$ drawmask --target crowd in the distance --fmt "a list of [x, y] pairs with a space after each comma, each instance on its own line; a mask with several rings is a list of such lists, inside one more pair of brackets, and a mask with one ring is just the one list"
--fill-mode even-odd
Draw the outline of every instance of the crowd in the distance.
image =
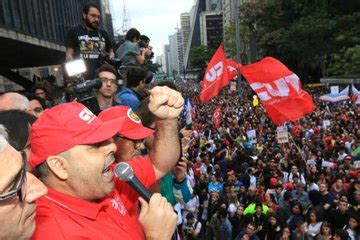
[[[274, 126], [261, 105], [253, 107], [253, 93], [248, 86], [244, 87], [241, 94], [227, 90], [209, 102], [201, 105], [198, 96], [199, 86], [195, 87], [190, 84], [184, 85], [181, 89], [185, 96], [189, 96], [196, 107], [196, 116], [193, 120], [193, 138], [187, 153], [189, 160], [188, 177], [192, 179], [194, 190], [193, 198], [183, 208], [184, 219], [193, 219], [184, 226], [195, 229], [196, 234], [187, 233], [188, 239], [213, 239], [350, 239], [359, 239], [360, 197], [359, 110], [354, 101], [337, 104], [319, 102], [318, 97], [328, 90], [323, 87], [309, 89], [317, 108], [312, 113], [293, 123], [286, 123], [289, 134], [289, 143], [278, 144], [276, 137], [276, 126]], [[216, 107], [222, 108], [220, 127], [215, 129], [212, 119]], [[251, 142], [246, 133], [251, 130], [256, 130], [256, 142]], [[330, 125], [324, 124], [325, 120], [330, 120]]]
[[[98, 106], [98, 116], [91, 112], [76, 95], [58, 100], [52, 98], [51, 84], [47, 81], [37, 84], [27, 93], [8, 92], [0, 95], [0, 239], [138, 239], [180, 239], [305, 240], [348, 240], [358, 240], [360, 235], [360, 146], [359, 109], [353, 101], [336, 104], [319, 102], [318, 97], [328, 90], [323, 87], [307, 89], [313, 98], [316, 108], [312, 113], [293, 123], [285, 123], [289, 135], [287, 143], [278, 143], [276, 130], [261, 104], [253, 104], [253, 91], [243, 82], [240, 93], [226, 88], [216, 97], [204, 104], [200, 104], [199, 97], [200, 85], [194, 82], [182, 83], [165, 82], [149, 84], [151, 77], [145, 65], [153, 53], [149, 44], [150, 39], [135, 29], [129, 30], [123, 43], [114, 51], [106, 32], [97, 28], [102, 11], [95, 4], [84, 5], [83, 23], [69, 30], [66, 42], [66, 59], [81, 57], [88, 67], [87, 79], [101, 79], [101, 88], [89, 90]], [[126, 162], [140, 182], [154, 193], [148, 203], [130, 186], [114, 176], [113, 170], [120, 162]], [[118, 71], [108, 63], [100, 65], [94, 60], [103, 51], [108, 52], [111, 60], [116, 55], [126, 67], [121, 69], [120, 75], [124, 82], [123, 87], [118, 84]], [[181, 118], [185, 96], [196, 106], [191, 125]], [[214, 109], [221, 109], [219, 126], [214, 125]], [[256, 137], [250, 139], [247, 132], [255, 129]]]

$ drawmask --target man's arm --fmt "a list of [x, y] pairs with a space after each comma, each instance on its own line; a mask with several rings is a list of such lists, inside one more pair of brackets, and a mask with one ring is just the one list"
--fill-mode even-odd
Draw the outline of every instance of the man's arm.
[[193, 190], [186, 176], [187, 164], [188, 160], [184, 157], [181, 158], [181, 159], [173, 170], [174, 180], [173, 191], [174, 197], [176, 201], [181, 203], [184, 204], [190, 201]]
[[74, 52], [73, 48], [68, 47], [66, 50], [66, 60], [70, 60], [74, 58], [73, 57]]
[[140, 52], [140, 54], [135, 56], [136, 62], [141, 65], [144, 63], [145, 59], [145, 55], [146, 51], [142, 49]]
[[76, 39], [75, 28], [72, 28], [68, 31], [65, 42], [66, 52], [66, 60], [72, 60], [74, 56], [74, 50], [76, 43]]
[[115, 56], [114, 50], [112, 49], [109, 50], [109, 55], [110, 59], [113, 59]]
[[110, 60], [111, 58], [112, 60], [115, 56], [113, 48], [113, 39], [109, 37], [109, 36], [106, 31], [102, 31], [102, 34], [105, 40], [106, 51], [109, 53]]
[[177, 162], [180, 156], [180, 142], [178, 136], [178, 129], [177, 118], [180, 114], [183, 108], [184, 100], [180, 93], [167, 87], [155, 87], [150, 92], [149, 110], [154, 114], [156, 118], [155, 122], [156, 128], [153, 145], [149, 153], [150, 157], [153, 163], [155, 174], [157, 179], [161, 178], [173, 169]]

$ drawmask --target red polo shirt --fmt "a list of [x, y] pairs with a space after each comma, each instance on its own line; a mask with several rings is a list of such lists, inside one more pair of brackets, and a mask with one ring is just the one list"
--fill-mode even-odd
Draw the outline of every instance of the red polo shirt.
[[[114, 192], [99, 203], [92, 203], [57, 191], [49, 187], [48, 190], [48, 195], [37, 200], [36, 221], [36, 229], [32, 239], [50, 239], [52, 240], [63, 239], [144, 239], [143, 231], [138, 219], [138, 194], [124, 182], [115, 179], [116, 186]], [[156, 182], [155, 172], [149, 157], [138, 157], [127, 162], [131, 165], [135, 174], [144, 185], [148, 188]]]

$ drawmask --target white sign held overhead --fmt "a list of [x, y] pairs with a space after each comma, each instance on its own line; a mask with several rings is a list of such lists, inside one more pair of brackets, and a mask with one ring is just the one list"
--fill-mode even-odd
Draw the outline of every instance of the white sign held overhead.
[[251, 143], [257, 143], [256, 132], [255, 130], [251, 130], [246, 132], [249, 139]]
[[330, 120], [323, 120], [323, 128], [326, 129], [331, 125], [331, 124]]
[[331, 94], [338, 94], [339, 92], [339, 86], [331, 86], [330, 90], [331, 88]]
[[287, 143], [289, 142], [288, 131], [286, 126], [278, 126], [277, 129], [277, 139], [278, 143]]

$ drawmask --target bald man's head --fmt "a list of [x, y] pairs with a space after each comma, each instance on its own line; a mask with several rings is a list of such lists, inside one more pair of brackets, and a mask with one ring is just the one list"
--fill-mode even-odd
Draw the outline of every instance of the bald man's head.
[[10, 92], [0, 95], [0, 111], [5, 110], [9, 110], [14, 109], [31, 112], [31, 109], [29, 100], [24, 96], [18, 93], [13, 92]]

